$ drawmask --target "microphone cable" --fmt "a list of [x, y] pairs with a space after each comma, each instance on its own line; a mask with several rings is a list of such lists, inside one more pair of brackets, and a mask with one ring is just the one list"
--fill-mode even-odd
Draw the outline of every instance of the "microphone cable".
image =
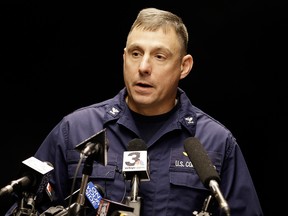
[[74, 175], [72, 184], [70, 194], [68, 205], [68, 215], [70, 215], [70, 211], [72, 203], [72, 197], [74, 190], [76, 182], [77, 176], [77, 174], [80, 168], [82, 162], [85, 157], [85, 155], [81, 153], [80, 156], [80, 158], [77, 165]]

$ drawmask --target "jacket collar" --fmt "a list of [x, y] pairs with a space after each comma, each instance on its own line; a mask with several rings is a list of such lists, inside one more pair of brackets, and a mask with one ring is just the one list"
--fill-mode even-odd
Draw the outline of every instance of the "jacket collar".
[[[177, 110], [174, 115], [172, 123], [174, 123], [173, 126], [170, 126], [170, 130], [177, 129], [181, 129], [181, 127], [185, 127], [190, 134], [190, 136], [194, 136], [196, 130], [197, 120], [196, 109], [191, 103], [185, 92], [179, 87], [177, 95], [178, 99]], [[121, 124], [128, 128], [133, 129], [136, 127], [129, 121], [132, 117], [128, 107], [125, 101], [125, 98], [127, 94], [127, 89], [124, 87], [115, 97], [108, 101], [108, 105], [106, 108], [106, 113], [104, 119], [104, 123], [108, 125], [110, 121], [117, 121], [118, 124]]]

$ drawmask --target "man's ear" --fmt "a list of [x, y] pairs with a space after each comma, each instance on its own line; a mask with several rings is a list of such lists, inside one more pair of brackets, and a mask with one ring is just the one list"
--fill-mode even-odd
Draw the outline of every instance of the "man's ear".
[[184, 56], [182, 60], [181, 67], [181, 72], [180, 79], [182, 79], [186, 77], [190, 72], [193, 66], [193, 59], [192, 55], [188, 54]]

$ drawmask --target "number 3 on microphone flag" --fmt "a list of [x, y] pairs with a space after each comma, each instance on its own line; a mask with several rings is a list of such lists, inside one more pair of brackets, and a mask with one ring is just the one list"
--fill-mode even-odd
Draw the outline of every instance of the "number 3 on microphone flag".
[[146, 181], [150, 180], [148, 163], [147, 156], [147, 151], [127, 151], [123, 152], [123, 166], [122, 168], [127, 180], [131, 180], [134, 174], [137, 174], [142, 181]]

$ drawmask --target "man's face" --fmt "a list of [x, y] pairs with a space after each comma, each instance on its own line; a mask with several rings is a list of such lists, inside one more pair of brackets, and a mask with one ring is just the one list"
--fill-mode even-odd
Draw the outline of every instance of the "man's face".
[[174, 103], [178, 85], [181, 75], [181, 48], [176, 33], [171, 29], [165, 32], [160, 29], [156, 31], [145, 31], [141, 29], [134, 29], [128, 36], [126, 45], [123, 56], [124, 62], [124, 79], [129, 95], [129, 105], [134, 111], [145, 110], [146, 114], [160, 114], [170, 110]]

